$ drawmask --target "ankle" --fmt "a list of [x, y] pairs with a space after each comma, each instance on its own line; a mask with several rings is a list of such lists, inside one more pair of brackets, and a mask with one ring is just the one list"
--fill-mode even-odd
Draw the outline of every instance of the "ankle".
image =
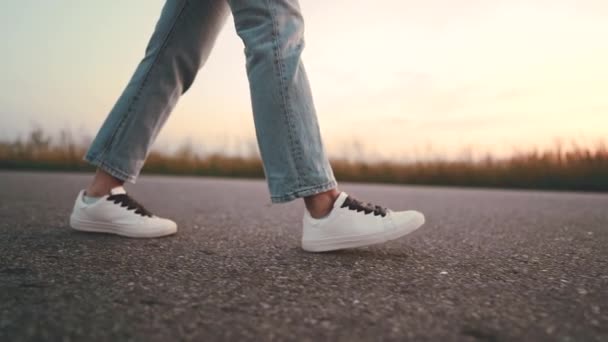
[[102, 197], [109, 194], [111, 189], [109, 189], [101, 188], [97, 187], [90, 186], [85, 189], [84, 195], [90, 197]]
[[92, 197], [101, 197], [106, 195], [110, 193], [111, 189], [123, 185], [124, 183], [123, 181], [109, 174], [102, 170], [98, 169], [91, 183], [85, 190], [85, 195]]
[[328, 191], [310, 196], [304, 198], [306, 208], [311, 216], [318, 219], [326, 216], [330, 213], [333, 208], [334, 203], [337, 198], [341, 192], [334, 188]]

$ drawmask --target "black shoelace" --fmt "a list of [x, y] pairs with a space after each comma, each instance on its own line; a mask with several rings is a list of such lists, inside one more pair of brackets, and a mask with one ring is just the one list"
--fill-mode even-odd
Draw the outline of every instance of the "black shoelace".
[[144, 216], [152, 217], [154, 215], [147, 210], [140, 204], [132, 198], [125, 194], [117, 194], [108, 196], [107, 200], [114, 202], [115, 204], [119, 204], [123, 207], [126, 207], [127, 210], [135, 210], [134, 212], [139, 215]]
[[366, 214], [373, 213], [374, 217], [379, 215], [383, 217], [387, 215], [387, 209], [383, 207], [369, 203], [365, 203], [358, 200], [350, 196], [348, 196], [345, 200], [341, 207], [342, 208], [346, 207], [350, 210], [355, 210], [359, 212], [363, 211]]

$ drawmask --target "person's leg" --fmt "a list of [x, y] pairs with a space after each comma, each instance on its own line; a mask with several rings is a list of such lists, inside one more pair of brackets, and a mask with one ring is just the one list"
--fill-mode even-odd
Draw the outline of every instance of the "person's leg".
[[182, 94], [186, 92], [192, 83], [197, 73], [208, 57], [216, 39], [229, 13], [229, 9], [225, 0], [167, 0], [146, 49], [144, 57], [136, 69], [131, 79], [106, 119], [85, 156], [85, 160], [99, 168], [86, 193], [94, 196], [106, 195], [111, 188], [121, 184], [125, 181], [134, 182], [144, 164], [151, 145]]
[[307, 77], [300, 56], [304, 47], [303, 20], [297, 0], [229, 0], [237, 32], [245, 44], [247, 73], [249, 80], [256, 132], [272, 202], [277, 203], [290, 201], [297, 198], [308, 197], [307, 202], [314, 213], [326, 213], [337, 196], [336, 182], [322, 143], [314, 105]]
[[207, 59], [217, 36], [229, 12], [226, 0], [167, 0], [145, 53], [133, 76], [105, 121], [85, 156], [86, 160], [99, 168], [88, 189], [79, 193], [70, 216], [70, 226], [78, 231], [101, 232], [141, 238], [159, 237], [174, 234], [177, 230], [176, 222], [157, 217], [128, 195], [121, 185], [125, 181], [135, 182], [147, 156], [152, 143], [180, 97], [190, 87], [198, 71]]
[[371, 245], [398, 238], [412, 232], [424, 223], [424, 215], [415, 211], [394, 212], [376, 205], [359, 201], [343, 192], [339, 192], [322, 143], [309, 84], [300, 57], [304, 45], [303, 30], [303, 20], [297, 0], [229, 0], [238, 33], [245, 45], [249, 81], [257, 136], [272, 201], [278, 203], [304, 197], [307, 209], [303, 218], [302, 248], [308, 251], [318, 252]]

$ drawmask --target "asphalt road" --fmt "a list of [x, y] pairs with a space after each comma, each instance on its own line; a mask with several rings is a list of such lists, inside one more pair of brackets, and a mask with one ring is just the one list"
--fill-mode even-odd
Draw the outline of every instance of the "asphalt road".
[[332, 253], [308, 254], [299, 248], [302, 203], [270, 205], [263, 181], [145, 176], [128, 190], [151, 210], [177, 220], [180, 230], [177, 236], [161, 239], [139, 240], [70, 231], [66, 222], [77, 191], [87, 183], [88, 176], [80, 174], [0, 172], [0, 341], [165, 341], [181, 340], [288, 341], [391, 341], [608, 341], [608, 194], [592, 194], [458, 189], [452, 188], [341, 184], [342, 189], [362, 199], [397, 208], [416, 208], [427, 214], [427, 224], [417, 232], [386, 245]]

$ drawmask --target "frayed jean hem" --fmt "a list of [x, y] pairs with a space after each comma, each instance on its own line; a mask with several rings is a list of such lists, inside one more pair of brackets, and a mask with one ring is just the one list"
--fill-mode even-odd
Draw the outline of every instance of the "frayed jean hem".
[[337, 187], [337, 182], [334, 180], [329, 181], [329, 182], [318, 185], [304, 187], [294, 191], [281, 195], [275, 196], [271, 196], [271, 202], [276, 204], [280, 203], [284, 203], [292, 201], [296, 199], [313, 195], [327, 191]]
[[137, 177], [122, 170], [105, 161], [98, 157], [94, 157], [88, 154], [82, 158], [90, 164], [104, 171], [120, 180], [131, 183], [135, 183]]

